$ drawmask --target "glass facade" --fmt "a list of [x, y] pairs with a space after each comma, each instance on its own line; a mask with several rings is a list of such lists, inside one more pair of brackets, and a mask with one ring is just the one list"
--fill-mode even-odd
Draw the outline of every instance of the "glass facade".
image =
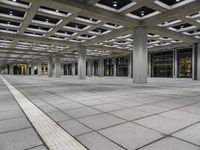
[[152, 65], [152, 75], [150, 76], [155, 77], [173, 77], [173, 51], [168, 51], [166, 52], [152, 53], [151, 57], [152, 63], [151, 61]]
[[128, 76], [128, 56], [124, 56], [126, 57], [121, 57], [116, 59], [116, 76]]
[[192, 76], [192, 49], [186, 49], [182, 50], [179, 50], [178, 53], [178, 77], [181, 78], [191, 78]]
[[98, 60], [94, 60], [94, 76], [98, 76], [99, 74], [99, 72], [98, 67], [99, 69], [98, 64]]
[[[176, 58], [173, 50], [168, 51], [158, 52], [149, 53], [149, 57], [151, 65], [150, 64], [151, 73], [151, 77], [173, 77], [173, 70], [176, 71], [178, 79], [179, 78], [191, 78], [192, 76], [192, 49], [183, 49], [181, 50], [177, 50], [177, 58]], [[114, 61], [116, 58], [116, 76], [128, 76], [129, 68], [129, 56], [123, 56], [125, 57], [111, 58], [104, 59], [104, 76], [114, 76]], [[99, 76], [99, 60], [93, 60], [92, 73], [95, 76]], [[64, 74], [72, 75], [72, 64], [66, 64], [65, 67]], [[78, 75], [78, 64], [76, 61], [75, 66], [75, 75]], [[175, 60], [176, 59], [177, 59], [177, 70], [174, 70]], [[86, 68], [86, 72], [87, 74], [87, 69], [88, 63], [87, 61]]]
[[75, 75], [78, 75], [78, 63], [75, 63]]
[[113, 76], [114, 72], [114, 59], [104, 59], [104, 76]]

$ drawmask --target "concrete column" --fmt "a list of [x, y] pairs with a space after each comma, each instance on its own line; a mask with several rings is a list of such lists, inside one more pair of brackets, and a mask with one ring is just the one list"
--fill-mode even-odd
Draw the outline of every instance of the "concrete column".
[[177, 58], [178, 60], [178, 54], [177, 56], [178, 52], [179, 51], [175, 50], [173, 52], [173, 78], [177, 78], [178, 76], [178, 63]]
[[3, 74], [8, 74], [8, 66], [6, 64], [3, 72]]
[[60, 55], [56, 54], [55, 59], [55, 77], [58, 78], [60, 77]]
[[87, 73], [88, 77], [91, 77], [92, 75], [92, 60], [90, 58], [88, 61], [88, 67], [87, 65], [88, 69], [87, 67]]
[[42, 65], [40, 61], [38, 64], [38, 76], [41, 76], [42, 74]]
[[75, 76], [75, 62], [73, 60], [72, 65], [72, 76]]
[[81, 79], [86, 79], [86, 48], [84, 47], [80, 47], [79, 51], [78, 66], [78, 78]]
[[134, 37], [133, 60], [133, 82], [138, 83], [145, 83], [147, 82], [148, 72], [147, 49], [147, 29], [144, 27], [137, 27], [134, 31]]
[[104, 75], [104, 60], [105, 59], [101, 58], [99, 60], [99, 77], [103, 77]]
[[131, 78], [133, 78], [133, 54], [131, 53], [129, 54], [129, 58], [128, 71], [129, 71], [128, 76]]
[[9, 74], [12, 75], [13, 75], [13, 66], [15, 65], [11, 64], [9, 66]]
[[148, 77], [151, 77], [151, 52], [149, 52], [148, 55]]
[[198, 43], [194, 43], [192, 53], [192, 68], [193, 66], [192, 71], [193, 71], [192, 74], [192, 79], [195, 80], [200, 80], [200, 42]]
[[114, 58], [114, 59], [113, 63], [114, 61], [113, 68], [113, 76], [116, 77], [117, 69], [116, 62], [116, 58]]
[[93, 59], [91, 64], [92, 72], [92, 76], [94, 76], [94, 69], [95, 71], [94, 66], [94, 61]]
[[26, 64], [26, 72], [25, 70], [26, 73], [24, 74], [29, 75], [29, 64]]
[[49, 56], [48, 59], [48, 77], [52, 77], [53, 75], [53, 65], [52, 56]]
[[31, 75], [34, 76], [34, 64], [31, 64]]
[[65, 64], [61, 63], [60, 68], [61, 66], [60, 71], [61, 76], [65, 75], [64, 74], [64, 65]]

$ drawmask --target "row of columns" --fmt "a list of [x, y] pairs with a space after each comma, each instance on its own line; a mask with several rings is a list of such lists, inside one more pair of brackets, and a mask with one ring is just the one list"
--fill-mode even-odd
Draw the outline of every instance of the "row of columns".
[[[151, 61], [149, 56], [149, 58], [148, 59], [147, 42], [148, 38], [147, 37], [147, 29], [144, 27], [139, 27], [134, 30], [134, 45], [132, 54], [130, 55], [129, 62], [129, 76], [132, 77], [133, 75], [133, 82], [138, 83], [146, 83], [148, 75], [150, 76], [151, 72], [150, 70], [151, 66], [148, 65], [152, 64], [147, 60]], [[193, 79], [196, 80], [200, 80], [200, 43], [195, 43], [193, 47]], [[86, 77], [86, 47], [81, 47], [79, 48], [78, 69], [78, 78], [81, 79], [85, 79]], [[61, 67], [60, 59], [60, 55], [56, 55], [55, 58], [55, 76], [59, 78], [61, 74], [63, 74]], [[99, 60], [99, 76], [102, 77], [104, 76], [104, 59], [101, 57]], [[51, 77], [53, 76], [53, 71], [52, 56], [50, 56], [48, 61], [48, 76]], [[177, 60], [174, 60], [173, 65], [174, 65], [173, 76], [177, 78]], [[88, 76], [92, 76], [92, 67], [90, 59], [88, 62]], [[38, 75], [41, 76], [41, 62], [39, 62], [38, 65]], [[75, 64], [73, 61], [72, 66], [72, 75], [75, 75]], [[114, 76], [116, 76], [116, 58], [114, 61]], [[177, 51], [174, 51], [174, 54], [175, 58], [173, 59], [177, 58]], [[34, 68], [31, 68], [32, 73]]]

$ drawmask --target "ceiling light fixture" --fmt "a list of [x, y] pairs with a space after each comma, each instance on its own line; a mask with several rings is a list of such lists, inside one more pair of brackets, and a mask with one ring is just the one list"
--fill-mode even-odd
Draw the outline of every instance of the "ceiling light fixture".
[[56, 12], [59, 12], [59, 10], [56, 10]]
[[180, 2], [180, 0], [176, 0], [176, 2]]
[[184, 29], [184, 26], [181, 26], [180, 29]]
[[16, 0], [11, 0], [14, 2], [16, 2]]
[[118, 6], [118, 2], [115, 0], [113, 2], [113, 7], [117, 7]]
[[75, 28], [78, 28], [78, 25], [76, 25]]
[[48, 17], [46, 20], [45, 18], [45, 22], [49, 22], [49, 21]]
[[12, 11], [9, 11], [9, 15], [13, 16], [11, 15], [13, 15]]
[[141, 14], [141, 16], [144, 16], [144, 12], [145, 13], [142, 9]]

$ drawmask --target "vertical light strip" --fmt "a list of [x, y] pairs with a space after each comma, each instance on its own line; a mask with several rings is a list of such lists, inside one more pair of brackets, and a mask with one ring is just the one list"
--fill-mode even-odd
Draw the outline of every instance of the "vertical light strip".
[[2, 77], [1, 78], [4, 82], [12, 94], [15, 98], [18, 103], [25, 113], [41, 137], [49, 148], [51, 150], [85, 150], [87, 149], [83, 146], [64, 130], [59, 126], [50, 118], [43, 112], [38, 108], [31, 102], [22, 94], [14, 87]]

